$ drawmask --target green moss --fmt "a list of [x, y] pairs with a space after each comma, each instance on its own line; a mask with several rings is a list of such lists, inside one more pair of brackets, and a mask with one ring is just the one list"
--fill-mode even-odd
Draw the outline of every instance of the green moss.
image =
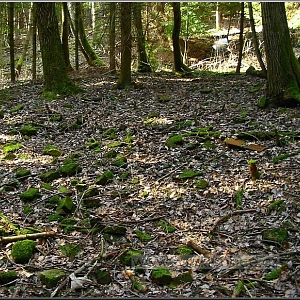
[[185, 272], [181, 274], [180, 274], [174, 278], [172, 279], [172, 283], [176, 285], [190, 283], [194, 282], [193, 281], [193, 277], [191, 273], [189, 272]]
[[204, 179], [199, 179], [201, 180], [195, 180], [194, 184], [196, 188], [200, 189], [204, 189], [208, 186], [208, 182]]
[[53, 188], [50, 184], [46, 183], [42, 183], [41, 186], [41, 188], [45, 189], [50, 191], [54, 189]]
[[103, 157], [108, 158], [114, 158], [118, 155], [117, 150], [116, 152], [113, 148], [112, 150], [107, 151], [109, 152], [104, 153]]
[[18, 278], [18, 273], [15, 271], [0, 271], [0, 284], [3, 285], [10, 284], [8, 283], [12, 282]]
[[273, 211], [278, 209], [279, 212], [283, 212], [285, 210], [286, 206], [284, 200], [279, 200], [272, 202], [268, 207], [268, 209], [269, 213]]
[[114, 165], [120, 167], [125, 167], [127, 164], [127, 159], [124, 155], [120, 154], [119, 154], [112, 163], [112, 165]]
[[89, 149], [93, 149], [95, 152], [99, 152], [101, 149], [101, 143], [93, 138], [91, 138], [87, 141], [86, 145], [87, 145]]
[[138, 237], [140, 241], [144, 242], [148, 242], [152, 240], [153, 239], [150, 234], [149, 234], [145, 232], [139, 231], [141, 230], [136, 230], [135, 232]]
[[66, 256], [72, 260], [73, 260], [78, 253], [82, 250], [82, 247], [80, 245], [74, 244], [67, 244], [65, 245], [59, 246], [60, 251], [61, 249], [62, 254]]
[[165, 103], [170, 101], [171, 99], [169, 95], [165, 94], [159, 94], [158, 97], [158, 101], [161, 103]]
[[29, 188], [28, 190], [20, 194], [20, 199], [24, 201], [31, 201], [35, 199], [35, 198], [39, 196], [39, 189], [37, 188]]
[[236, 285], [233, 290], [233, 297], [238, 297], [243, 291], [245, 287], [245, 285], [243, 281], [244, 280], [238, 280]]
[[29, 240], [21, 240], [23, 241], [18, 241], [13, 244], [11, 252], [11, 255], [14, 261], [17, 263], [23, 264], [24, 263], [28, 263], [33, 254], [36, 245], [35, 241]]
[[113, 128], [110, 128], [106, 130], [102, 133], [102, 137], [105, 138], [111, 139], [111, 140], [116, 138], [117, 129]]
[[114, 175], [112, 171], [108, 170], [106, 171], [96, 179], [95, 183], [99, 185], [105, 185], [112, 181], [114, 177]]
[[108, 148], [122, 147], [127, 146], [127, 143], [122, 141], [117, 141], [109, 143], [107, 145]]
[[288, 237], [288, 232], [286, 228], [276, 228], [268, 230], [267, 230], [263, 232], [263, 240], [270, 241], [279, 242], [277, 243], [283, 244], [285, 243]]
[[2, 149], [5, 154], [9, 153], [14, 152], [22, 148], [23, 146], [23, 145], [15, 141], [7, 143], [2, 146]]
[[31, 173], [31, 171], [27, 169], [21, 168], [22, 167], [18, 168], [17, 168], [15, 172], [16, 179], [17, 178], [24, 177], [30, 175]]
[[242, 188], [241, 188], [237, 191], [236, 198], [236, 209], [242, 209], [243, 193], [244, 192]]
[[202, 172], [200, 171], [196, 171], [189, 169], [188, 169], [184, 171], [178, 175], [178, 178], [182, 179], [191, 178], [201, 175], [202, 175]]
[[50, 289], [56, 287], [58, 284], [66, 275], [64, 271], [57, 269], [51, 269], [43, 271], [37, 274], [42, 284], [46, 286], [46, 288]]
[[81, 172], [82, 171], [82, 167], [76, 162], [71, 162], [66, 164], [65, 164], [61, 167], [60, 167], [58, 171], [59, 171], [62, 176], [72, 176], [76, 174]]
[[43, 154], [46, 155], [50, 155], [54, 157], [58, 157], [61, 156], [62, 152], [63, 151], [61, 151], [56, 147], [52, 145], [47, 145], [44, 147]]
[[54, 121], [58, 121], [58, 122], [62, 121], [62, 115], [60, 114], [55, 114], [51, 115], [49, 119], [54, 122]]
[[170, 137], [166, 140], [166, 145], [168, 148], [172, 148], [177, 146], [178, 145], [182, 145], [183, 143], [183, 139], [181, 134], [177, 134], [179, 135], [174, 135]]
[[29, 125], [24, 125], [20, 130], [21, 134], [24, 135], [28, 136], [32, 136], [37, 134], [38, 130], [36, 127]]
[[138, 184], [139, 182], [139, 178], [133, 178], [131, 182], [133, 184]]
[[11, 109], [10, 110], [9, 112], [12, 113], [19, 111], [23, 109], [25, 105], [24, 104], [21, 104], [17, 105]]
[[69, 197], [64, 197], [59, 203], [57, 207], [56, 212], [57, 214], [64, 215], [71, 212], [74, 206], [72, 199]]
[[285, 159], [296, 155], [300, 153], [300, 151], [297, 151], [293, 153], [288, 153], [282, 154], [273, 158], [273, 163], [276, 164], [280, 162], [280, 161]]
[[212, 89], [210, 88], [204, 88], [206, 89], [201, 89], [199, 90], [201, 94], [207, 94], [212, 92]]
[[188, 246], [186, 245], [179, 245], [175, 251], [175, 254], [182, 256], [189, 256], [194, 254], [194, 250]]
[[101, 284], [105, 285], [103, 284], [108, 284], [112, 282], [112, 279], [109, 271], [104, 270], [100, 270], [96, 272], [96, 277], [97, 283]]
[[268, 105], [268, 101], [266, 96], [262, 96], [259, 100], [257, 104], [259, 108], [264, 108]]
[[48, 216], [47, 220], [50, 222], [54, 222], [63, 220], [63, 216], [56, 214]]
[[120, 255], [119, 259], [120, 263], [124, 265], [131, 266], [142, 265], [143, 251], [139, 250], [136, 250], [130, 249], [126, 251], [125, 251]]
[[70, 103], [64, 103], [63, 106], [65, 108], [72, 109], [73, 107], [74, 106]]
[[166, 221], [164, 220], [160, 220], [157, 224], [157, 226], [163, 228], [161, 229], [167, 233], [171, 233], [175, 232], [176, 228], [175, 230], [175, 227], [170, 224]]
[[270, 280], [274, 280], [278, 278], [282, 271], [282, 267], [278, 267], [280, 268], [277, 268], [273, 270], [264, 276], [264, 279], [270, 281]]
[[23, 207], [23, 212], [24, 214], [28, 214], [32, 212], [33, 212], [33, 210], [29, 204], [25, 204]]
[[150, 277], [151, 277], [152, 281], [160, 285], [169, 285], [171, 282], [172, 278], [171, 273], [168, 268], [160, 267], [154, 267], [152, 270]]
[[40, 174], [39, 177], [41, 180], [47, 183], [52, 181], [60, 177], [60, 172], [57, 170], [50, 170], [50, 171]]

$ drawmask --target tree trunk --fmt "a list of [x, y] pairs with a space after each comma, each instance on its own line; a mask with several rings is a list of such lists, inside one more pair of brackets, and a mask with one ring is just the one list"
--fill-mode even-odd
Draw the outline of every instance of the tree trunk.
[[172, 2], [174, 20], [173, 18], [173, 30], [172, 34], [173, 48], [174, 66], [174, 71], [179, 72], [190, 71], [190, 69], [185, 65], [183, 63], [180, 46], [180, 37], [181, 21], [180, 2]]
[[109, 69], [112, 74], [115, 74], [116, 72], [116, 67], [115, 48], [116, 32], [115, 28], [116, 10], [116, 3], [114, 2], [110, 2], [109, 5], [110, 10], [109, 13], [109, 60], [110, 64]]
[[132, 4], [133, 8], [133, 14], [136, 31], [137, 37], [138, 60], [138, 66], [137, 71], [140, 72], [151, 72], [151, 67], [149, 64], [145, 46], [145, 36], [143, 31], [142, 18], [141, 11], [142, 3], [137, 2], [133, 2]]
[[78, 14], [79, 12], [78, 19], [78, 31], [80, 40], [83, 47], [89, 58], [87, 62], [88, 62], [89, 65], [94, 66], [103, 66], [104, 64], [102, 60], [100, 59], [91, 46], [89, 42], [85, 33], [84, 22], [83, 23], [82, 10], [82, 6], [80, 2], [79, 2], [75, 4], [78, 5]]
[[37, 24], [39, 35], [40, 46], [43, 66], [44, 84], [44, 95], [48, 94], [49, 96], [55, 94], [68, 95], [79, 91], [80, 89], [76, 86], [73, 83], [68, 76], [61, 42], [59, 34], [58, 23], [55, 11], [55, 2], [37, 2], [36, 6]]
[[289, 32], [284, 2], [261, 2], [263, 30], [267, 67], [267, 85], [266, 96], [267, 98], [266, 105], [273, 106], [293, 106], [300, 101], [300, 66], [294, 54], [290, 37]]
[[31, 10], [32, 16], [32, 80], [35, 81], [36, 79], [36, 69], [37, 53], [37, 33], [36, 14], [36, 4], [34, 1], [32, 4], [32, 12]]
[[63, 10], [63, 24], [62, 43], [63, 48], [65, 63], [68, 71], [72, 71], [73, 69], [70, 62], [69, 49], [69, 43], [68, 43], [70, 31], [69, 22], [68, 3], [66, 2], [62, 2]]
[[252, 34], [252, 39], [254, 46], [257, 58], [263, 74], [267, 74], [267, 71], [264, 62], [263, 62], [261, 53], [259, 48], [257, 36], [255, 28], [255, 24], [253, 16], [253, 11], [252, 2], [248, 2], [249, 15], [250, 23]]
[[240, 26], [239, 41], [239, 48], [238, 63], [236, 69], [236, 74], [240, 74], [241, 63], [242, 61], [243, 51], [244, 41], [243, 37], [244, 21], [244, 2], [241, 2], [240, 22]]
[[120, 74], [118, 82], [117, 87], [121, 89], [126, 88], [132, 86], [131, 77], [131, 2], [122, 2], [121, 5], [121, 34], [121, 67]]
[[15, 4], [14, 2], [10, 2], [9, 4], [8, 2], [9, 8], [9, 20], [8, 18], [9, 24], [9, 40], [10, 58], [10, 68], [11, 78], [11, 82], [15, 82], [16, 77], [15, 66], [15, 57], [14, 53], [15, 49], [14, 44], [14, 8]]

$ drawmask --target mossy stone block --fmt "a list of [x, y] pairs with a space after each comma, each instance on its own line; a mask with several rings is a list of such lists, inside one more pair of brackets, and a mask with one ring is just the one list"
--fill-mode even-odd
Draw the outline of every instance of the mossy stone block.
[[69, 197], [64, 197], [59, 203], [57, 207], [56, 212], [58, 214], [63, 215], [67, 214], [71, 212], [74, 206], [72, 199]]
[[18, 273], [15, 271], [1, 271], [0, 274], [0, 284], [3, 285], [7, 284], [17, 279], [18, 277]]
[[20, 240], [22, 241], [18, 241], [13, 244], [11, 252], [11, 255], [14, 261], [17, 263], [23, 264], [24, 263], [28, 263], [34, 252], [36, 244], [35, 241], [31, 240]]
[[72, 176], [76, 174], [81, 172], [82, 168], [77, 162], [71, 162], [69, 163], [68, 163], [59, 168], [59, 172], [60, 172], [62, 176]]
[[125, 252], [121, 254], [119, 258], [120, 263], [124, 265], [131, 266], [142, 265], [142, 263], [143, 251], [130, 249], [131, 250], [123, 251]]
[[48, 288], [53, 288], [57, 286], [58, 282], [63, 279], [66, 275], [64, 271], [57, 269], [48, 269], [50, 270], [46, 270], [39, 273], [38, 276], [43, 285], [44, 285]]
[[60, 150], [56, 147], [52, 145], [46, 145], [43, 151], [44, 156], [45, 155], [49, 155], [54, 157], [58, 157], [61, 156], [62, 152], [61, 150]]
[[172, 148], [183, 144], [183, 139], [181, 134], [177, 134], [179, 135], [175, 135], [170, 137], [166, 140], [166, 145], [168, 148]]
[[20, 130], [21, 134], [24, 135], [28, 136], [32, 136], [37, 134], [38, 130], [37, 128], [30, 125], [24, 125]]
[[175, 254], [177, 254], [181, 256], [189, 256], [194, 254], [194, 253], [193, 249], [186, 245], [179, 245], [175, 251]]
[[105, 270], [100, 270], [96, 272], [96, 279], [97, 283], [104, 285], [107, 284], [111, 283], [112, 279], [109, 271]]
[[112, 161], [112, 165], [120, 167], [123, 167], [127, 165], [127, 158], [124, 156], [120, 154], [121, 155], [117, 155], [117, 156], [113, 162]]
[[152, 240], [151, 234], [150, 236], [148, 233], [140, 231], [141, 230], [136, 230], [135, 232], [138, 237], [140, 241], [144, 242], [148, 242]]
[[263, 240], [277, 242], [281, 244], [284, 244], [286, 241], [288, 237], [288, 230], [285, 228], [274, 228], [263, 232]]
[[182, 284], [189, 283], [193, 282], [193, 277], [191, 273], [189, 272], [185, 272], [181, 274], [180, 274], [174, 278], [172, 280], [173, 283], [178, 284]]
[[171, 282], [172, 278], [171, 273], [169, 269], [164, 267], [154, 267], [152, 270], [151, 275], [150, 277], [152, 281], [160, 285], [169, 285]]
[[30, 175], [31, 173], [31, 171], [27, 169], [22, 168], [18, 168], [15, 173], [16, 178], [18, 178]]
[[29, 188], [28, 190], [20, 194], [20, 199], [26, 202], [27, 201], [31, 201], [35, 199], [39, 194], [39, 189], [37, 188]]
[[105, 185], [112, 181], [114, 176], [113, 172], [109, 170], [106, 171], [97, 178], [95, 183], [99, 185]]
[[60, 172], [57, 170], [50, 170], [50, 171], [40, 174], [39, 177], [41, 180], [47, 183], [59, 178], [60, 176]]

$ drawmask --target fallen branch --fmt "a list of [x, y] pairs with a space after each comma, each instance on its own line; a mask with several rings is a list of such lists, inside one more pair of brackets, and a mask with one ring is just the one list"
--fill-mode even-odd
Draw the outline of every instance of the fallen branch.
[[28, 239], [32, 240], [40, 238], [45, 238], [54, 236], [57, 234], [53, 231], [48, 231], [50, 232], [44, 232], [29, 234], [13, 236], [10, 236], [0, 237], [0, 243], [8, 243], [17, 241], [22, 240]]
[[247, 210], [236, 210], [229, 213], [225, 215], [216, 221], [216, 222], [210, 231], [210, 234], [213, 234], [217, 227], [222, 223], [226, 222], [231, 216], [236, 215], [240, 215], [245, 213], [256, 212], [258, 211], [255, 209], [249, 209]]
[[187, 243], [187, 246], [191, 247], [193, 250], [200, 254], [202, 254], [207, 257], [210, 257], [211, 252], [199, 246], [198, 244], [191, 240], [190, 239]]

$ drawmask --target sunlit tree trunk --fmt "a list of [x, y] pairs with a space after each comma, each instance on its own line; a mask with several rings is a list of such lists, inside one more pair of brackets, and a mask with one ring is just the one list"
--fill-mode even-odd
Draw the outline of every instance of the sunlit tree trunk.
[[121, 17], [120, 15], [121, 22], [121, 68], [118, 82], [117, 87], [123, 89], [121, 88], [126, 88], [132, 86], [131, 77], [131, 2], [121, 2]]
[[109, 13], [109, 62], [110, 64], [109, 69], [112, 74], [116, 73], [116, 65], [115, 50], [116, 30], [115, 24], [116, 14], [116, 3], [114, 2], [110, 2], [109, 5], [110, 10]]
[[143, 4], [138, 2], [134, 2], [132, 3], [133, 9], [133, 14], [137, 37], [138, 58], [138, 69], [137, 67], [138, 72], [151, 72], [151, 66], [149, 65], [145, 44], [145, 36], [143, 31], [142, 18], [141, 11], [142, 5]]
[[44, 86], [44, 93], [49, 92], [59, 94], [70, 94], [78, 91], [68, 76], [61, 42], [59, 32], [58, 23], [55, 10], [55, 2], [37, 2], [36, 6], [37, 24], [39, 35], [40, 46], [43, 66]]
[[239, 46], [238, 63], [236, 69], [236, 74], [240, 74], [240, 70], [242, 61], [243, 52], [244, 40], [243, 36], [244, 22], [244, 2], [241, 2], [240, 19], [240, 25], [239, 42]]
[[15, 68], [15, 57], [14, 53], [15, 49], [14, 44], [14, 10], [15, 4], [14, 2], [10, 2], [8, 3], [9, 7], [9, 17], [8, 22], [9, 20], [9, 40], [10, 58], [10, 68], [11, 78], [11, 82], [15, 82], [16, 77]]
[[190, 69], [185, 65], [183, 63], [180, 46], [180, 39], [181, 19], [180, 2], [172, 2], [173, 12], [173, 30], [172, 35], [173, 47], [174, 67], [175, 71], [177, 72], [190, 71]]
[[256, 32], [254, 19], [253, 15], [253, 11], [252, 2], [248, 2], [249, 16], [250, 23], [252, 34], [252, 39], [255, 50], [256, 55], [263, 74], [266, 74], [267, 72], [265, 65], [263, 61], [261, 53], [259, 48], [257, 36]]
[[262, 14], [263, 30], [265, 47], [267, 66], [267, 89], [266, 94], [267, 100], [266, 104], [270, 106], [292, 106], [300, 102], [300, 65], [294, 54], [290, 37], [289, 32], [284, 2], [261, 2]]

